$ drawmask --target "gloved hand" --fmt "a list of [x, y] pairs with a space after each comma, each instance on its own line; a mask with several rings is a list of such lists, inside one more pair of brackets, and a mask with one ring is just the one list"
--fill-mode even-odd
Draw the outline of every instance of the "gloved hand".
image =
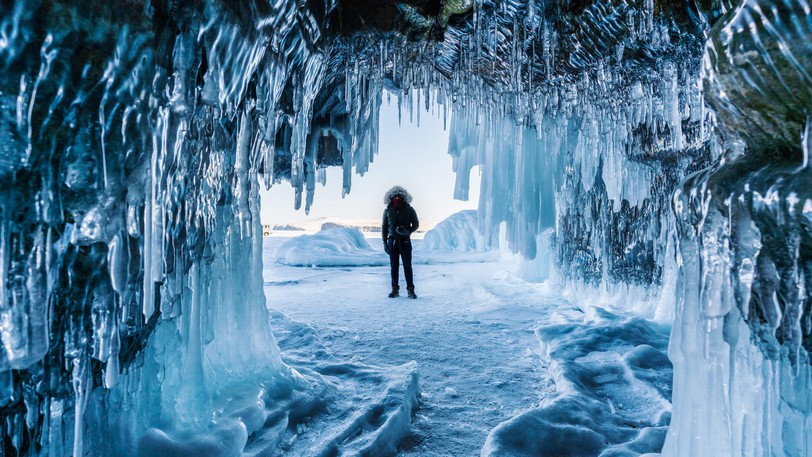
[[410, 232], [405, 228], [401, 226], [398, 226], [395, 231], [399, 236], [404, 237], [408, 237], [410, 234]]
[[384, 247], [384, 250], [386, 254], [390, 254], [390, 249], [388, 244], [385, 240], [383, 243]]

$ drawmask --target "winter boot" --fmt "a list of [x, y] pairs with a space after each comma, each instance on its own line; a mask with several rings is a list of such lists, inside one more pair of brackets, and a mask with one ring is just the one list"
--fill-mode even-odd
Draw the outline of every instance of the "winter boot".
[[417, 297], [414, 290], [414, 287], [410, 287], [412, 288], [407, 288], [408, 296], [411, 299], [416, 299]]
[[389, 293], [388, 297], [391, 298], [395, 298], [399, 296], [399, 288], [397, 287], [393, 287], [391, 292]]

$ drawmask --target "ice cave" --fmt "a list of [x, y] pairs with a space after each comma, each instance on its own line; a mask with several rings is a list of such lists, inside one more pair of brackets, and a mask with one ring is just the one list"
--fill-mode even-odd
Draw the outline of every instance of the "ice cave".
[[[421, 360], [394, 363], [385, 369], [354, 358], [325, 361], [324, 337], [303, 323], [283, 321], [266, 295], [263, 273], [271, 261], [290, 269], [317, 241], [277, 249], [277, 258], [265, 254], [259, 214], [261, 189], [284, 184], [302, 212], [318, 204], [317, 185], [325, 180], [327, 167], [342, 167], [344, 194], [368, 170], [379, 151], [379, 116], [384, 99], [391, 96], [405, 120], [438, 110], [447, 122], [457, 198], [468, 198], [470, 169], [481, 170], [478, 211], [455, 216], [423, 241], [426, 248], [462, 250], [496, 244], [518, 258], [515, 273], [579, 295], [556, 313], [569, 321], [539, 326], [525, 336], [541, 342], [533, 363], [516, 367], [515, 375], [530, 384], [543, 365], [553, 396], [530, 401], [483, 430], [473, 456], [812, 456], [812, 171], [809, 160], [812, 107], [812, 14], [807, 0], [0, 0], [0, 407], [3, 456], [313, 456], [470, 455], [433, 449], [409, 453], [404, 445], [421, 417]], [[536, 283], [516, 280], [509, 292], [479, 292], [475, 299], [534, 312]], [[337, 231], [345, 257], [378, 256], [354, 233]], [[486, 351], [491, 335], [475, 333], [459, 340], [470, 351]], [[481, 372], [506, 359], [495, 353], [483, 355]], [[609, 297], [621, 297], [604, 306], [580, 306]], [[442, 394], [454, 399], [464, 394], [448, 386]]]

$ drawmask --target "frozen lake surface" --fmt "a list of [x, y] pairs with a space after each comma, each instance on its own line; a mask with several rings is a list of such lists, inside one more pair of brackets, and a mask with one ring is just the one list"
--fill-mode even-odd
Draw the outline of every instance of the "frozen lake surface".
[[[342, 436], [342, 440], [327, 440], [335, 450], [361, 435], [366, 440], [391, 440], [400, 456], [535, 455], [594, 455], [613, 450], [629, 452], [608, 455], [635, 455], [658, 450], [664, 436], [670, 409], [670, 366], [664, 355], [669, 330], [638, 319], [618, 317], [586, 306], [575, 306], [548, 284], [527, 283], [510, 274], [510, 266], [484, 257], [481, 253], [455, 256], [455, 263], [422, 263], [420, 258], [437, 258], [441, 253], [420, 250], [415, 240], [415, 281], [418, 300], [401, 297], [389, 300], [389, 266], [295, 267], [273, 263], [273, 252], [286, 238], [265, 237], [265, 289], [276, 335], [287, 363], [305, 372], [318, 372], [337, 387], [333, 395], [325, 396], [324, 413], [313, 415], [289, 449], [290, 453], [315, 451], [308, 446], [325, 446], [323, 436]], [[419, 396], [410, 427], [397, 429], [373, 420], [348, 432], [346, 418], [352, 410], [387, 411], [398, 405], [411, 409], [407, 384], [415, 362], [419, 380]], [[547, 435], [567, 438], [562, 442], [543, 438]], [[376, 382], [369, 382], [371, 372], [376, 374]]]

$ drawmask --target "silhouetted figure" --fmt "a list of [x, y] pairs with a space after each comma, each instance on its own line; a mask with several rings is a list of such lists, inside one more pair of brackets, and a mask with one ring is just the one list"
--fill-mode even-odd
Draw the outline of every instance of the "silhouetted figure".
[[420, 227], [415, 209], [410, 204], [413, 198], [402, 186], [393, 186], [385, 195], [384, 202], [387, 206], [383, 213], [382, 230], [382, 235], [385, 252], [390, 256], [392, 290], [388, 296], [394, 298], [399, 296], [399, 259], [402, 259], [408, 294], [409, 298], [417, 298], [414, 289], [412, 262], [412, 247], [410, 235]]

